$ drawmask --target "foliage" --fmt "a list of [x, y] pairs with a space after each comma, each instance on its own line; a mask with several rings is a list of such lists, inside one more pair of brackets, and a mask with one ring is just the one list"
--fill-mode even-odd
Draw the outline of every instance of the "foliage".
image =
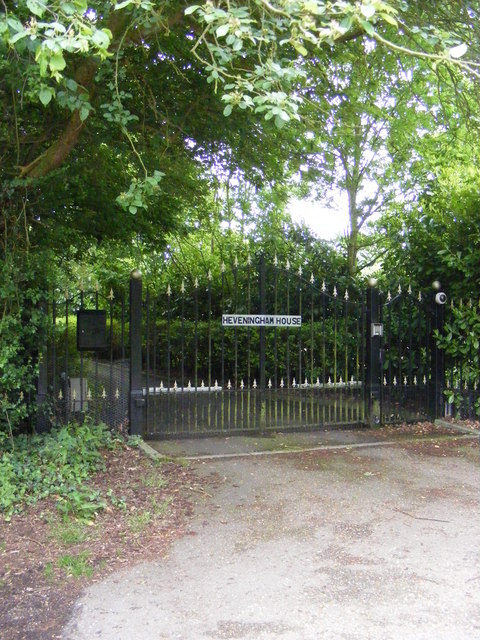
[[[480, 378], [480, 311], [478, 306], [470, 303], [452, 307], [445, 325], [442, 335], [437, 334], [437, 344], [446, 353], [447, 377], [450, 386], [446, 391], [447, 401], [456, 407], [457, 412], [461, 415], [465, 404], [469, 405], [465, 397], [466, 391], [476, 389]], [[480, 399], [478, 396], [474, 402], [476, 415], [480, 417]]]
[[413, 286], [425, 290], [430, 289], [433, 281], [440, 281], [450, 300], [454, 299], [457, 304], [461, 298], [476, 297], [480, 268], [478, 258], [478, 245], [480, 237], [480, 200], [479, 196], [480, 174], [478, 167], [478, 149], [471, 144], [469, 132], [462, 128], [452, 141], [450, 134], [438, 135], [423, 143], [424, 149], [423, 158], [414, 164], [412, 175], [417, 181], [417, 194], [407, 198], [403, 204], [395, 206], [379, 221], [375, 238], [378, 248], [384, 251], [383, 269], [386, 274], [395, 273], [396, 278], [404, 279]]
[[104, 425], [94, 425], [87, 422], [82, 425], [73, 424], [54, 430], [49, 434], [29, 436], [21, 435], [10, 441], [5, 435], [0, 435], [0, 450], [2, 454], [0, 461], [0, 512], [7, 518], [19, 511], [25, 506], [47, 497], [54, 497], [61, 513], [91, 520], [97, 511], [105, 507], [105, 499], [86, 485], [89, 477], [94, 471], [103, 468], [102, 450], [106, 448], [114, 448], [119, 442]]
[[[156, 190], [161, 175], [159, 167], [149, 166], [146, 140], [139, 145], [140, 125], [145, 129], [145, 107], [153, 112], [156, 131], [159, 121], [170, 121], [161, 111], [169, 98], [156, 101], [153, 82], [136, 82], [127, 74], [131, 62], [142, 60], [143, 65], [135, 67], [141, 80], [158, 69], [173, 67], [184, 81], [195, 68], [221, 95], [224, 116], [231, 116], [235, 112], [255, 111], [281, 128], [285, 122], [298, 119], [299, 98], [298, 87], [304, 77], [303, 60], [323, 58], [331, 48], [340, 48], [365, 35], [380, 46], [442, 66], [456, 66], [475, 76], [478, 66], [465, 57], [468, 48], [455, 27], [458, 9], [451, 21], [450, 30], [434, 16], [416, 11], [416, 3], [401, 3], [374, 0], [328, 4], [317, 0], [306, 2], [287, 2], [252, 0], [246, 6], [240, 0], [192, 5], [165, 0], [154, 3], [149, 0], [125, 0], [121, 2], [74, 0], [70, 2], [23, 0], [0, 12], [0, 48], [5, 57], [6, 81], [13, 89], [24, 76], [25, 84], [22, 97], [37, 107], [37, 118], [44, 107], [51, 114], [59, 109], [67, 116], [53, 141], [50, 134], [42, 152], [20, 165], [20, 177], [41, 177], [60, 167], [76, 145], [89, 119], [101, 117], [103, 125], [115, 124], [140, 172], [123, 192], [121, 203], [131, 211], [148, 206], [149, 192]], [[17, 113], [23, 103], [17, 100], [13, 91], [13, 104], [16, 135], [16, 154], [20, 156], [18, 120], [26, 117]], [[143, 114], [136, 98], [139, 87], [143, 98]], [[99, 103], [95, 101], [103, 86], [107, 89]]]
[[[315, 60], [308, 65], [308, 74], [312, 81], [303, 91], [307, 104], [301, 109], [307, 130], [300, 138], [306, 157], [301, 173], [303, 185], [319, 199], [325, 199], [331, 189], [345, 194], [348, 202], [349, 227], [346, 238], [349, 271], [353, 276], [357, 271], [357, 256], [364, 242], [360, 237], [369, 219], [387, 206], [393, 196], [395, 179], [390, 170], [392, 159], [388, 150], [388, 143], [401, 99], [401, 86], [413, 102], [403, 62], [390, 53], [375, 48], [366, 55], [371, 43], [365, 39], [351, 44], [350, 49], [333, 55], [327, 68]], [[397, 78], [395, 88], [391, 87], [393, 78]]]
[[90, 578], [93, 573], [93, 567], [88, 563], [89, 555], [88, 551], [83, 551], [77, 554], [65, 554], [60, 557], [58, 561], [58, 566], [66, 571], [66, 574], [78, 578], [85, 576]]
[[39, 256], [29, 256], [15, 255], [3, 253], [4, 260], [0, 265], [0, 373], [0, 433], [16, 433], [19, 429], [28, 427], [28, 418], [34, 414], [36, 398], [35, 394], [39, 352], [46, 329], [46, 320], [43, 312], [45, 301], [45, 297], [40, 286], [37, 268], [40, 263]]

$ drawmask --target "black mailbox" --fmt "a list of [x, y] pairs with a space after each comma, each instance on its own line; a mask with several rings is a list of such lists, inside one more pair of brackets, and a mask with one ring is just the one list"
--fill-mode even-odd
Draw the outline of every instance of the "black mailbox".
[[98, 351], [106, 349], [108, 346], [107, 338], [106, 315], [106, 311], [80, 309], [77, 313], [77, 349], [80, 351]]

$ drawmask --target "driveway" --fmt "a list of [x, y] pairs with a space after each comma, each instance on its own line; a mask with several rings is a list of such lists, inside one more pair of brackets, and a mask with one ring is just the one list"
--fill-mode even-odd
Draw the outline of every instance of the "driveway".
[[199, 473], [218, 478], [208, 498], [200, 496], [188, 536], [175, 542], [168, 557], [115, 574], [87, 589], [62, 640], [217, 640], [226, 639], [257, 640], [388, 640], [472, 640], [480, 637], [480, 477], [478, 438], [461, 437], [453, 439], [335, 448], [271, 455], [205, 459], [193, 462]]

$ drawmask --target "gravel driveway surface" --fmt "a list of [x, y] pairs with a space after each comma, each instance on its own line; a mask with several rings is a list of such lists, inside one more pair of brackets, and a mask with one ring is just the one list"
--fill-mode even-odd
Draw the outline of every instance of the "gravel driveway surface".
[[357, 447], [310, 452], [198, 461], [194, 463], [201, 474], [213, 474], [221, 478], [208, 497], [200, 497], [189, 535], [174, 543], [169, 556], [111, 576], [87, 589], [62, 640], [213, 640], [230, 639], [253, 640], [388, 640], [474, 640], [480, 637], [480, 473], [478, 437], [432, 442], [407, 442], [383, 446]]

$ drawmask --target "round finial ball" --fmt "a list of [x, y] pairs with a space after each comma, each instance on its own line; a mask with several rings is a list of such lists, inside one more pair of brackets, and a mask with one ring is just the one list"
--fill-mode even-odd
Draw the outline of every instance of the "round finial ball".
[[134, 269], [133, 271], [132, 269], [131, 275], [130, 273], [132, 279], [136, 279], [137, 280], [141, 279], [142, 275], [141, 271], [138, 269]]
[[440, 281], [436, 280], [432, 282], [432, 287], [435, 291], [439, 291], [441, 289], [441, 285]]
[[371, 287], [375, 287], [378, 283], [378, 280], [376, 278], [372, 277], [371, 277], [368, 282]]

